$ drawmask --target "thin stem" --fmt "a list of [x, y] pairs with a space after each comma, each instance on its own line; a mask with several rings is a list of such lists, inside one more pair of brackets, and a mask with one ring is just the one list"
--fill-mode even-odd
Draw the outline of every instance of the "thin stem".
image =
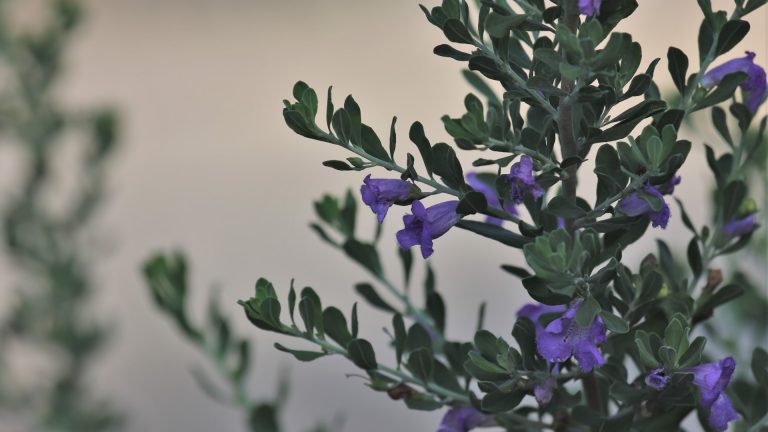
[[232, 393], [231, 400], [231, 404], [242, 408], [247, 411], [251, 409], [255, 406], [255, 401], [251, 400], [245, 389], [244, 384], [241, 380], [237, 380], [231, 373], [229, 368], [211, 345], [203, 336], [197, 339], [198, 344], [213, 362], [216, 369], [221, 376], [225, 378], [230, 385]]
[[[433, 394], [456, 402], [469, 403], [470, 401], [467, 395], [461, 394], [445, 388], [435, 383], [429, 382], [425, 382], [405, 373], [401, 370], [381, 365], [377, 365], [377, 371], [390, 375], [408, 383], [424, 387], [429, 392]], [[297, 337], [301, 337], [320, 346], [327, 352], [341, 355], [345, 357], [349, 358], [349, 354], [347, 350], [331, 343], [326, 340], [318, 339], [313, 336], [308, 336], [297, 329], [285, 327], [284, 330]]]
[[578, 228], [583, 226], [587, 222], [604, 214], [607, 208], [617, 201], [630, 195], [635, 192], [641, 187], [642, 187], [650, 176], [648, 172], [642, 175], [643, 176], [638, 177], [631, 182], [629, 186], [618, 193], [606, 199], [592, 210], [574, 221], [574, 228]]
[[[579, 150], [575, 135], [573, 112], [573, 105], [575, 101], [572, 94], [575, 86], [575, 81], [563, 78], [561, 88], [567, 95], [560, 102], [557, 112], [557, 121], [562, 157], [563, 161], [578, 154]], [[562, 184], [563, 196], [571, 202], [576, 202], [578, 178], [576, 165], [572, 164], [565, 169]], [[579, 21], [579, 12], [577, 0], [567, 0], [562, 3], [563, 9], [561, 21], [572, 33], [576, 34]], [[570, 218], [565, 218], [565, 226], [568, 231], [574, 230], [574, 220]], [[564, 60], [567, 56], [566, 51], [562, 50]]]
[[540, 91], [528, 87], [525, 79], [516, 74], [511, 68], [508, 63], [501, 58], [491, 49], [486, 46], [482, 41], [474, 40], [474, 45], [485, 55], [493, 60], [501, 69], [502, 74], [513, 81], [517, 85], [539, 103], [540, 106], [545, 109], [548, 113], [554, 117], [557, 117], [557, 111], [543, 95]]
[[[579, 147], [575, 135], [573, 105], [575, 101], [572, 94], [576, 84], [574, 80], [564, 78], [561, 83], [561, 89], [568, 95], [561, 99], [557, 112], [557, 123], [563, 161], [578, 155]], [[602, 404], [600, 392], [594, 374], [590, 373], [582, 377], [583, 388], [588, 406], [596, 412], [601, 412]], [[572, 33], [576, 35], [579, 23], [579, 13], [578, 0], [563, 0], [562, 5], [563, 9], [560, 21]], [[575, 203], [577, 195], [578, 178], [576, 165], [569, 165], [565, 170], [562, 182], [562, 195], [568, 200]], [[575, 228], [575, 220], [567, 217], [564, 222], [567, 230], [572, 232]], [[565, 61], [567, 54], [563, 48], [562, 55]]]
[[[320, 131], [327, 141], [340, 146], [366, 159], [370, 162], [389, 170], [403, 174], [407, 169], [398, 165], [398, 164], [377, 158], [369, 154], [362, 149], [351, 145], [347, 145], [339, 140], [333, 135]], [[438, 192], [444, 193], [455, 196], [463, 199], [464, 193], [444, 185], [432, 179], [417, 175], [415, 180], [433, 188]], [[522, 222], [520, 218], [504, 210], [491, 208], [489, 206], [484, 213], [485, 214], [516, 223]]]
[[493, 138], [488, 138], [488, 141], [491, 145], [504, 146], [509, 150], [516, 153], [527, 155], [541, 162], [543, 165], [542, 169], [545, 170], [558, 166], [558, 163], [549, 157], [537, 151], [519, 144], [516, 144], [512, 142]]

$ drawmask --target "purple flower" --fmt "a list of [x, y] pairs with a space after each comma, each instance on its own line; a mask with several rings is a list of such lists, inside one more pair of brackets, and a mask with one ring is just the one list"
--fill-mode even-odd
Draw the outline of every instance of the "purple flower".
[[748, 234], [755, 230], [757, 226], [757, 214], [755, 213], [739, 219], [734, 219], [724, 225], [722, 232], [724, 236], [728, 240]]
[[532, 321], [538, 334], [539, 329], [543, 330], [543, 327], [539, 321], [539, 320], [542, 315], [554, 313], [563, 313], [566, 309], [566, 305], [555, 305], [533, 304], [527, 304], [517, 311], [517, 317], [525, 317]]
[[481, 425], [487, 420], [487, 416], [470, 406], [462, 406], [460, 407], [452, 407], [444, 416], [441, 421], [439, 428], [437, 432], [467, 432]]
[[731, 357], [727, 357], [719, 361], [700, 365], [689, 369], [694, 375], [694, 383], [699, 390], [700, 396], [700, 404], [704, 409], [709, 411], [709, 415], [708, 422], [711, 427], [719, 431], [725, 431], [730, 421], [737, 420], [739, 417], [726, 395], [724, 391], [730, 380], [735, 368], [735, 360]]
[[649, 386], [657, 390], [661, 390], [666, 387], [670, 379], [665, 368], [657, 368], [650, 372], [645, 378], [645, 383]]
[[363, 202], [370, 207], [373, 212], [377, 215], [378, 222], [382, 223], [390, 206], [392, 206], [394, 202], [406, 200], [410, 196], [413, 186], [408, 182], [398, 179], [371, 179], [369, 175], [365, 177], [364, 182], [360, 189]]
[[653, 227], [657, 227], [666, 228], [671, 214], [670, 208], [664, 199], [662, 194], [657, 188], [650, 184], [646, 184], [643, 189], [645, 193], [661, 200], [661, 208], [655, 211], [648, 202], [640, 197], [638, 191], [622, 199], [617, 205], [617, 209], [628, 216], [633, 217], [643, 215], [649, 215], [652, 223]]
[[528, 156], [523, 155], [518, 162], [512, 164], [509, 175], [505, 176], [505, 180], [508, 184], [510, 188], [509, 199], [512, 204], [522, 204], [527, 191], [536, 199], [540, 198], [544, 193], [543, 188], [538, 185], [533, 174], [533, 166], [532, 159]]
[[764, 100], [766, 96], [766, 71], [760, 66], [754, 63], [755, 53], [751, 51], [746, 51], [747, 56], [728, 61], [719, 66], [712, 69], [706, 73], [700, 82], [703, 88], [710, 88], [720, 83], [727, 75], [739, 72], [745, 72], [749, 77], [740, 86], [744, 93], [745, 99], [745, 104], [752, 113], [755, 113], [760, 105]]
[[579, 9], [581, 14], [589, 16], [594, 16], [598, 15], [601, 6], [602, 0], [579, 0]]
[[535, 398], [541, 407], [550, 403], [553, 396], [554, 391], [557, 387], [557, 381], [554, 376], [550, 376], [542, 383], [535, 385], [533, 390]]
[[405, 227], [396, 234], [399, 245], [403, 248], [409, 248], [416, 245], [420, 245], [422, 255], [425, 259], [432, 255], [433, 251], [433, 239], [437, 238], [443, 235], [462, 218], [456, 211], [458, 201], [449, 201], [437, 204], [426, 209], [420, 201], [416, 200], [412, 204], [411, 210], [413, 214], [408, 214], [404, 215], [403, 220]]
[[[500, 199], [495, 188], [487, 183], [479, 179], [477, 173], [471, 172], [466, 175], [466, 179], [469, 186], [474, 190], [481, 193], [485, 196], [488, 206], [495, 209], [502, 210]], [[507, 203], [503, 209], [510, 214], [517, 215], [518, 213], [513, 203]], [[492, 216], [488, 216], [485, 222], [497, 225], [501, 225], [503, 222], [502, 220]]]
[[552, 321], [544, 328], [538, 322], [538, 318], [545, 313], [562, 311], [562, 306], [528, 305], [524, 307], [518, 312], [518, 316], [525, 316], [532, 320], [536, 327], [536, 340], [538, 353], [550, 363], [561, 363], [566, 361], [572, 356], [577, 360], [582, 371], [587, 372], [604, 364], [605, 360], [597, 346], [606, 341], [606, 330], [602, 319], [597, 316], [588, 327], [581, 327], [574, 319], [581, 304], [580, 300], [571, 305], [562, 316]]

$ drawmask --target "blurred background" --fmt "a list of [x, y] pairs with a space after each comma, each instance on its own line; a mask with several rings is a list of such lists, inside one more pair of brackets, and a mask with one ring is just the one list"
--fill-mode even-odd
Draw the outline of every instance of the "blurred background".
[[[104, 207], [88, 229], [88, 251], [95, 259], [95, 316], [113, 323], [108, 347], [96, 360], [88, 382], [125, 411], [128, 431], [243, 431], [240, 413], [215, 403], [200, 392], [190, 374], [191, 367], [208, 368], [205, 357], [181, 340], [169, 321], [155, 311], [139, 268], [152, 251], [182, 249], [192, 262], [192, 315], [201, 314], [210, 288], [220, 287], [224, 311], [255, 341], [255, 368], [249, 385], [267, 399], [274, 393], [280, 370], [290, 371], [290, 396], [283, 419], [287, 431], [302, 431], [341, 416], [346, 431], [434, 431], [442, 413], [409, 411], [383, 394], [370, 391], [359, 378], [344, 378], [356, 369], [344, 359], [331, 357], [304, 365], [271, 347], [279, 338], [250, 327], [236, 301], [250, 297], [257, 277], [267, 277], [284, 294], [292, 277], [298, 286], [312, 285], [326, 302], [347, 311], [357, 299], [352, 287], [368, 277], [338, 252], [330, 250], [307, 227], [314, 218], [311, 202], [327, 192], [339, 194], [362, 183], [362, 173], [338, 173], [322, 166], [321, 161], [347, 156], [340, 150], [298, 137], [283, 124], [281, 99], [288, 98], [295, 80], [303, 80], [320, 91], [333, 84], [337, 102], [351, 92], [360, 104], [365, 122], [385, 134], [393, 114], [398, 116], [398, 135], [405, 141], [409, 124], [419, 119], [432, 142], [447, 140], [439, 117], [463, 113], [462, 101], [469, 88], [460, 75], [460, 63], [432, 55], [432, 48], [444, 40], [412, 1], [299, 0], [278, 2], [250, 0], [84, 0], [85, 18], [64, 58], [64, 72], [55, 94], [63, 104], [75, 106], [108, 105], [116, 108], [120, 121], [119, 145], [106, 178]], [[527, 299], [518, 280], [499, 270], [500, 263], [522, 263], [522, 255], [458, 229], [438, 240], [432, 261], [448, 310], [447, 333], [455, 338], [472, 338], [478, 304], [490, 299], [485, 325], [495, 333], [509, 334], [517, 310]], [[636, 14], [617, 29], [630, 33], [644, 46], [642, 69], [655, 57], [663, 58], [656, 78], [663, 91], [673, 87], [666, 71], [666, 51], [669, 44], [694, 53], [700, 14], [695, 1], [642, 0]], [[696, 224], [706, 223], [710, 174], [704, 162], [702, 142], [719, 145], [707, 129], [708, 115], [703, 115], [703, 136], [687, 130], [695, 149], [682, 171], [683, 181], [675, 195], [685, 201]], [[6, 206], [23, 171], [23, 162], [15, 150], [0, 144], [0, 205]], [[751, 15], [752, 32], [729, 56], [740, 56], [745, 49], [757, 51], [757, 62], [766, 67], [766, 10]], [[381, 329], [389, 320], [387, 315], [364, 308], [360, 332], [381, 348], [387, 340]], [[653, 230], [650, 237], [662, 237], [681, 255], [689, 239], [675, 208], [668, 230]], [[393, 208], [384, 232], [385, 267], [396, 268], [394, 235], [403, 209]], [[12, 300], [15, 272], [13, 262], [3, 258], [0, 314]], [[25, 1], [16, 23], [34, 26], [42, 1]], [[625, 260], [631, 267], [655, 247], [651, 238], [628, 249]], [[762, 287], [766, 286], [765, 263], [755, 259], [755, 276]], [[362, 224], [361, 232], [374, 232], [373, 215]], [[731, 9], [731, 0], [712, 1], [717, 9]], [[62, 188], [75, 174], [62, 170]], [[581, 187], [586, 191], [594, 184], [585, 178]]]

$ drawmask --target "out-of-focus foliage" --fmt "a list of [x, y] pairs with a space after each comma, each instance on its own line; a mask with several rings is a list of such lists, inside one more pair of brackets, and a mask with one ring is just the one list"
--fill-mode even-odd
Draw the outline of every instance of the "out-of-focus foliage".
[[[174, 322], [185, 339], [202, 351], [214, 366], [219, 378], [226, 383], [227, 389], [223, 389], [200, 369], [193, 369], [193, 375], [201, 389], [211, 398], [225, 405], [234, 407], [242, 412], [247, 429], [253, 432], [279, 432], [285, 430], [281, 425], [281, 415], [288, 396], [287, 376], [281, 375], [275, 397], [271, 400], [265, 401], [257, 400], [248, 389], [248, 374], [252, 366], [252, 343], [246, 338], [236, 335], [230, 320], [224, 313], [217, 294], [213, 293], [208, 302], [207, 320], [198, 323], [190, 317], [188, 309], [189, 293], [189, 273], [186, 257], [179, 253], [165, 255], [159, 254], [147, 260], [143, 269], [144, 276], [155, 304], [161, 312]], [[337, 421], [329, 430], [324, 426], [316, 426], [311, 432], [338, 431], [340, 427]]]
[[[35, 29], [15, 28], [12, 16], [20, 1], [2, 0], [0, 7], [0, 145], [10, 146], [24, 167], [11, 196], [3, 197], [2, 221], [5, 249], [15, 273], [4, 275], [4, 290], [11, 290], [12, 280], [18, 287], [6, 296], [12, 301], [0, 317], [0, 430], [91, 432], [118, 430], [123, 418], [108, 400], [95, 394], [89, 386], [87, 372], [108, 338], [112, 327], [92, 312], [91, 303], [97, 285], [93, 278], [91, 268], [98, 254], [86, 238], [87, 227], [100, 206], [109, 160], [115, 149], [118, 123], [115, 113], [105, 109], [82, 109], [63, 106], [54, 96], [57, 82], [62, 73], [66, 49], [81, 18], [81, 9], [75, 1], [51, 0], [41, 26]], [[62, 167], [60, 154], [73, 150], [77, 156], [74, 166]], [[28, 358], [45, 360], [43, 365], [28, 364]], [[64, 183], [75, 185], [65, 190], [60, 186]]]

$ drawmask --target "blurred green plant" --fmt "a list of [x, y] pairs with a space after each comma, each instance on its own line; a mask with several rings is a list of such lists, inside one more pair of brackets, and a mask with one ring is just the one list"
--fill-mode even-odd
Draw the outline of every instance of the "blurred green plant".
[[[234, 333], [232, 324], [222, 311], [218, 294], [213, 292], [208, 301], [207, 318], [204, 322], [198, 323], [191, 319], [188, 312], [189, 287], [187, 259], [182, 253], [158, 254], [145, 261], [143, 273], [153, 299], [159, 310], [176, 324], [184, 338], [203, 352], [210, 361], [221, 379], [226, 382], [228, 389], [223, 390], [199, 368], [193, 369], [192, 373], [200, 388], [211, 398], [227, 406], [235, 407], [243, 413], [248, 430], [252, 432], [278, 432], [285, 429], [281, 426], [280, 416], [288, 397], [288, 383], [286, 374], [281, 375], [275, 397], [267, 401], [259, 400], [248, 391], [247, 380], [252, 364], [252, 343], [246, 338], [238, 336]], [[340, 424], [337, 420], [331, 429], [327, 429], [323, 426], [316, 426], [311, 432], [335, 431], [340, 430]]]
[[[94, 317], [90, 309], [95, 288], [91, 268], [96, 254], [85, 239], [86, 229], [101, 203], [110, 157], [116, 149], [118, 122], [114, 112], [106, 109], [75, 109], [63, 106], [55, 98], [57, 80], [61, 77], [64, 55], [81, 16], [81, 9], [75, 1], [59, 0], [49, 2], [44, 26], [33, 31], [14, 29], [13, 13], [22, 3], [4, 0], [0, 2], [0, 134], [4, 146], [11, 146], [24, 165], [24, 171], [15, 192], [4, 204], [2, 219], [6, 250], [21, 279], [12, 305], [0, 322], [0, 418], [26, 430], [49, 431], [94, 432], [119, 429], [123, 422], [122, 416], [109, 401], [94, 394], [87, 381], [87, 370], [109, 337], [110, 325]], [[48, 362], [43, 372], [35, 370], [33, 379], [28, 382], [20, 378], [28, 370], [26, 357], [19, 363], [14, 352], [21, 347], [32, 350]], [[61, 153], [76, 142], [78, 146], [76, 165], [60, 171]], [[62, 181], [70, 175], [76, 179], [73, 189], [62, 192]], [[63, 208], [55, 208], [50, 201], [66, 196]]]
[[267, 402], [260, 402], [248, 393], [246, 386], [247, 375], [251, 364], [251, 344], [247, 339], [234, 335], [230, 321], [222, 313], [218, 295], [212, 294], [209, 300], [207, 322], [197, 324], [190, 319], [187, 311], [188, 289], [188, 274], [186, 258], [180, 252], [172, 255], [155, 255], [145, 263], [143, 272], [155, 303], [161, 312], [174, 321], [185, 338], [204, 352], [229, 387], [229, 392], [220, 390], [200, 369], [193, 370], [193, 375], [201, 388], [209, 397], [226, 405], [236, 407], [244, 412], [249, 430], [256, 432], [277, 432], [281, 430], [279, 426], [279, 412], [285, 402], [287, 394], [287, 383], [284, 377], [279, 382], [277, 394], [274, 400]]

